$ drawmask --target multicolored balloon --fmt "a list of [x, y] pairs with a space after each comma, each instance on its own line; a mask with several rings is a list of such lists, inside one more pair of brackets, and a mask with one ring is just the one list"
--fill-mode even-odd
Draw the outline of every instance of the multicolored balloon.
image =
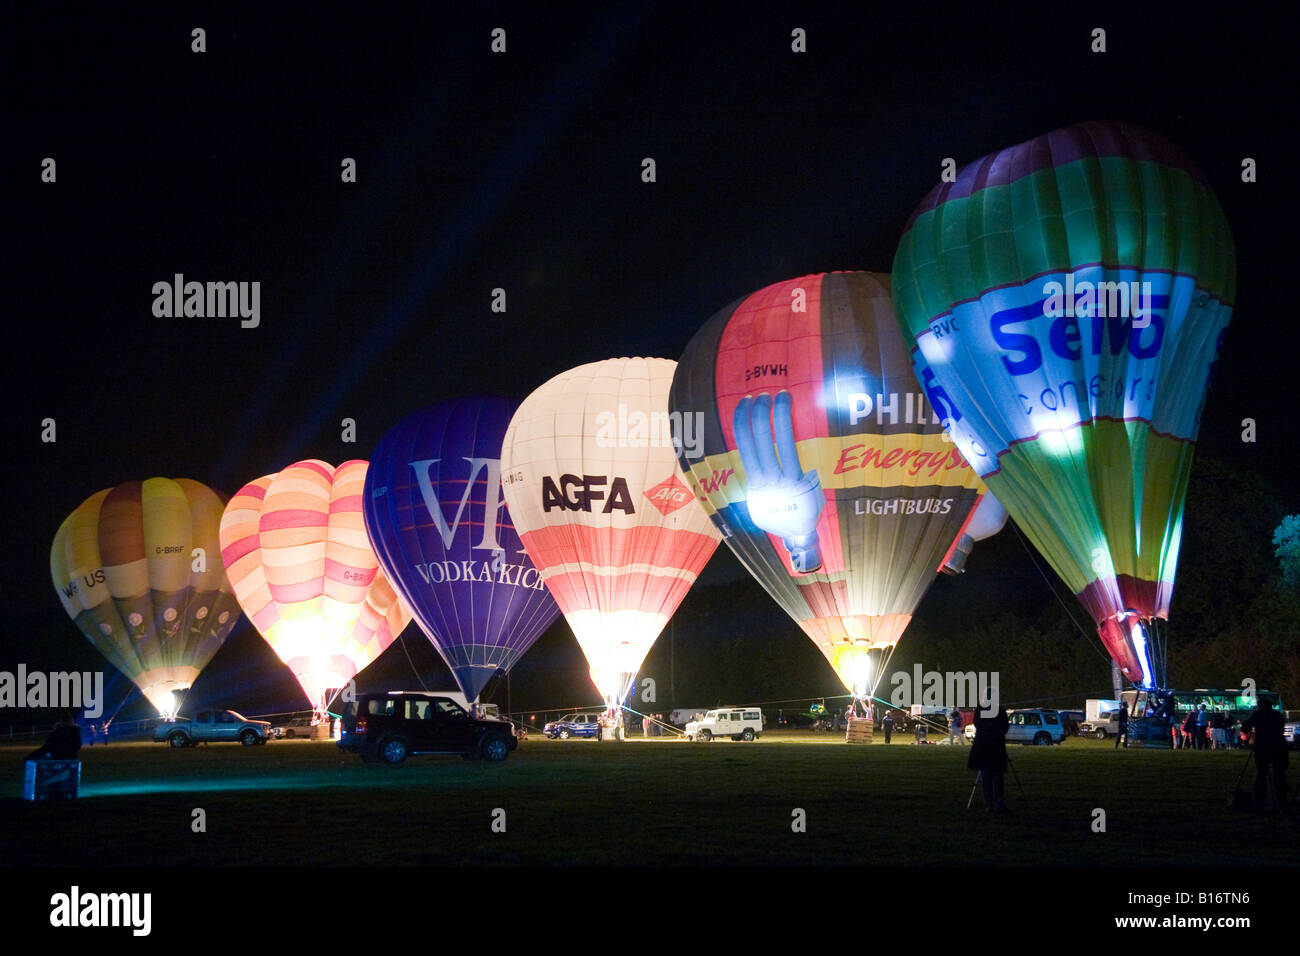
[[226, 639], [239, 618], [239, 610], [221, 558], [218, 531], [224, 500], [207, 486], [189, 479], [154, 478], [124, 483], [91, 496], [63, 521], [52, 544], [50, 561], [53, 580], [64, 608], [90, 642], [121, 672], [132, 680], [161, 714], [170, 715], [177, 709], [176, 693], [189, 688]]
[[318, 460], [305, 460], [245, 485], [228, 504], [219, 524], [222, 554], [237, 598], [256, 627], [299, 682], [312, 705], [323, 711], [326, 690], [342, 687], [387, 648], [412, 618], [379, 568], [365, 530], [361, 499], [368, 463], [356, 459], [335, 467]]
[[888, 276], [857, 272], [805, 276], [767, 287], [719, 311], [688, 344], [673, 382], [669, 408], [676, 417], [702, 417], [702, 442], [681, 448], [680, 465], [733, 553], [819, 647], [846, 688], [858, 698], [867, 696], [984, 489], [957, 447], [945, 441], [940, 422], [920, 392], [890, 301]]
[[516, 406], [503, 398], [477, 397], [451, 400], [407, 416], [380, 440], [366, 475], [364, 497], [365, 526], [382, 568], [455, 676], [468, 701], [475, 702], [492, 676], [507, 672], [559, 615], [559, 610], [520, 541], [502, 497], [500, 459], [502, 442]]
[[893, 264], [894, 291], [900, 317], [916, 346], [917, 371], [962, 451], [1034, 544], [1091, 613], [1115, 662], [1133, 683], [1160, 683], [1163, 655], [1155, 622], [1168, 617], [1181, 534], [1183, 506], [1205, 392], [1231, 313], [1236, 284], [1235, 256], [1226, 218], [1203, 176], [1175, 146], [1151, 132], [1119, 123], [1088, 122], [1050, 133], [975, 161], [932, 191], [911, 216]]
[[530, 394], [513, 416], [501, 452], [502, 482], [508, 507], [526, 550], [568, 621], [588, 661], [592, 680], [610, 708], [620, 707], [648, 651], [715, 550], [719, 537], [678, 472], [667, 400], [675, 362], [651, 358], [618, 358], [581, 366], [558, 375]]

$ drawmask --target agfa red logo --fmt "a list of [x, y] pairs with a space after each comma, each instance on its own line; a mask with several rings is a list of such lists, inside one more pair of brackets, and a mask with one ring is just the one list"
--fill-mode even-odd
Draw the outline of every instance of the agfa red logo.
[[691, 500], [692, 494], [676, 474], [671, 474], [668, 478], [646, 490], [645, 495], [650, 501], [662, 514], [666, 515], [681, 508]]

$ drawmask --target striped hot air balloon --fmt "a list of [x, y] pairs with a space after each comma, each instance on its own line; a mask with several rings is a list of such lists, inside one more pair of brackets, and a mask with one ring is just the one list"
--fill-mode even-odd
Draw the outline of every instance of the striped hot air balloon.
[[236, 596], [255, 626], [296, 677], [312, 705], [323, 711], [326, 690], [343, 686], [387, 648], [409, 622], [410, 615], [381, 571], [367, 536], [361, 499], [368, 462], [351, 459], [336, 468], [320, 460], [305, 460], [245, 485], [230, 501], [220, 523], [221, 549]]
[[620, 707], [648, 651], [714, 551], [719, 539], [710, 521], [678, 473], [667, 403], [675, 362], [651, 358], [619, 358], [580, 366], [556, 376], [531, 394], [512, 417], [501, 452], [501, 481], [509, 511], [526, 551], [567, 619], [590, 665], [591, 678], [610, 709]]
[[823, 653], [846, 689], [861, 699], [870, 695], [913, 613], [963, 531], [984, 487], [956, 447], [947, 441], [915, 378], [890, 298], [888, 277], [865, 272], [812, 275], [767, 286], [718, 312], [687, 345], [672, 386], [671, 410], [680, 415], [703, 413], [702, 443], [681, 450], [681, 464], [731, 550]]
[[1118, 667], [1133, 683], [1160, 684], [1164, 654], [1157, 622], [1168, 618], [1181, 535], [1183, 505], [1207, 383], [1232, 311], [1236, 274], [1232, 239], [1223, 212], [1202, 174], [1176, 147], [1154, 133], [1119, 123], [1091, 122], [1061, 129], [977, 160], [934, 189], [912, 215], [896, 254], [892, 275], [900, 320], [915, 343], [916, 369], [957, 443], [1015, 521], [1087, 608]]
[[173, 693], [187, 689], [220, 648], [239, 618], [239, 609], [221, 559], [218, 532], [224, 500], [208, 487], [190, 479], [153, 478], [125, 483], [90, 496], [60, 525], [52, 546], [50, 559], [53, 581], [65, 609], [83, 633], [117, 669], [131, 679], [162, 714], [174, 713], [177, 703]]

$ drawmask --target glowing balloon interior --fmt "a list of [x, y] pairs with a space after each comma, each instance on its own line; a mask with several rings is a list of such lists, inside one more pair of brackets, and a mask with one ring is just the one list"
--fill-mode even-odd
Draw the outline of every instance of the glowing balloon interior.
[[312, 704], [321, 710], [326, 690], [344, 686], [394, 640], [411, 618], [380, 569], [366, 534], [362, 512], [362, 490], [368, 463], [354, 459], [335, 467], [318, 460], [306, 460], [245, 485], [228, 504], [220, 524], [221, 548], [237, 598], [259, 631], [294, 674]]
[[935, 408], [950, 425], [955, 442], [1015, 520], [1092, 615], [1111, 654], [1130, 682], [1159, 682], [1162, 663], [1156, 621], [1169, 617], [1186, 489], [1207, 384], [1230, 317], [1236, 282], [1234, 249], [1223, 212], [1199, 171], [1168, 141], [1134, 126], [1084, 122], [976, 160], [933, 190], [911, 216], [893, 265], [894, 290], [901, 320], [915, 344], [916, 367]]
[[205, 485], [188, 479], [154, 478], [124, 483], [91, 496], [66, 518], [56, 533], [50, 556], [52, 578], [64, 608], [90, 642], [121, 672], [131, 679], [161, 714], [171, 715], [177, 706], [176, 692], [187, 690], [224, 642], [239, 618], [239, 609], [222, 561], [218, 533], [224, 500]]
[[511, 421], [501, 453], [502, 481], [507, 504], [526, 550], [569, 623], [589, 663], [592, 680], [610, 708], [620, 707], [649, 649], [716, 548], [719, 536], [678, 473], [666, 400], [675, 364], [665, 359], [621, 358], [581, 366], [550, 379], [523, 402]]

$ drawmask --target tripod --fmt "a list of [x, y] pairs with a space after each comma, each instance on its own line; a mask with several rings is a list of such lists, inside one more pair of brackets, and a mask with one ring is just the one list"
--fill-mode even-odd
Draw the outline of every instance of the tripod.
[[[1265, 787], [1271, 798], [1274, 810], [1282, 813], [1285, 805], [1282, 801], [1289, 795], [1285, 789], [1279, 792], [1278, 782], [1271, 766], [1266, 774], [1256, 761], [1256, 769], [1257, 775], [1264, 774]], [[1234, 795], [1240, 791], [1242, 781], [1250, 764], [1255, 758], [1255, 754], [1252, 749], [1248, 754], [1232, 790]], [[1258, 784], [1252, 794], [1259, 792], [1260, 788]], [[1264, 809], [1261, 805], [1254, 809]]]
[[[982, 780], [982, 770], [978, 771], [967, 802], [966, 809], [970, 809], [973, 802], [974, 795]], [[1014, 764], [1008, 755], [1007, 762], [1009, 767], [1017, 784], [1018, 789], [1023, 799], [1025, 795], [1018, 773], [1015, 769]]]

